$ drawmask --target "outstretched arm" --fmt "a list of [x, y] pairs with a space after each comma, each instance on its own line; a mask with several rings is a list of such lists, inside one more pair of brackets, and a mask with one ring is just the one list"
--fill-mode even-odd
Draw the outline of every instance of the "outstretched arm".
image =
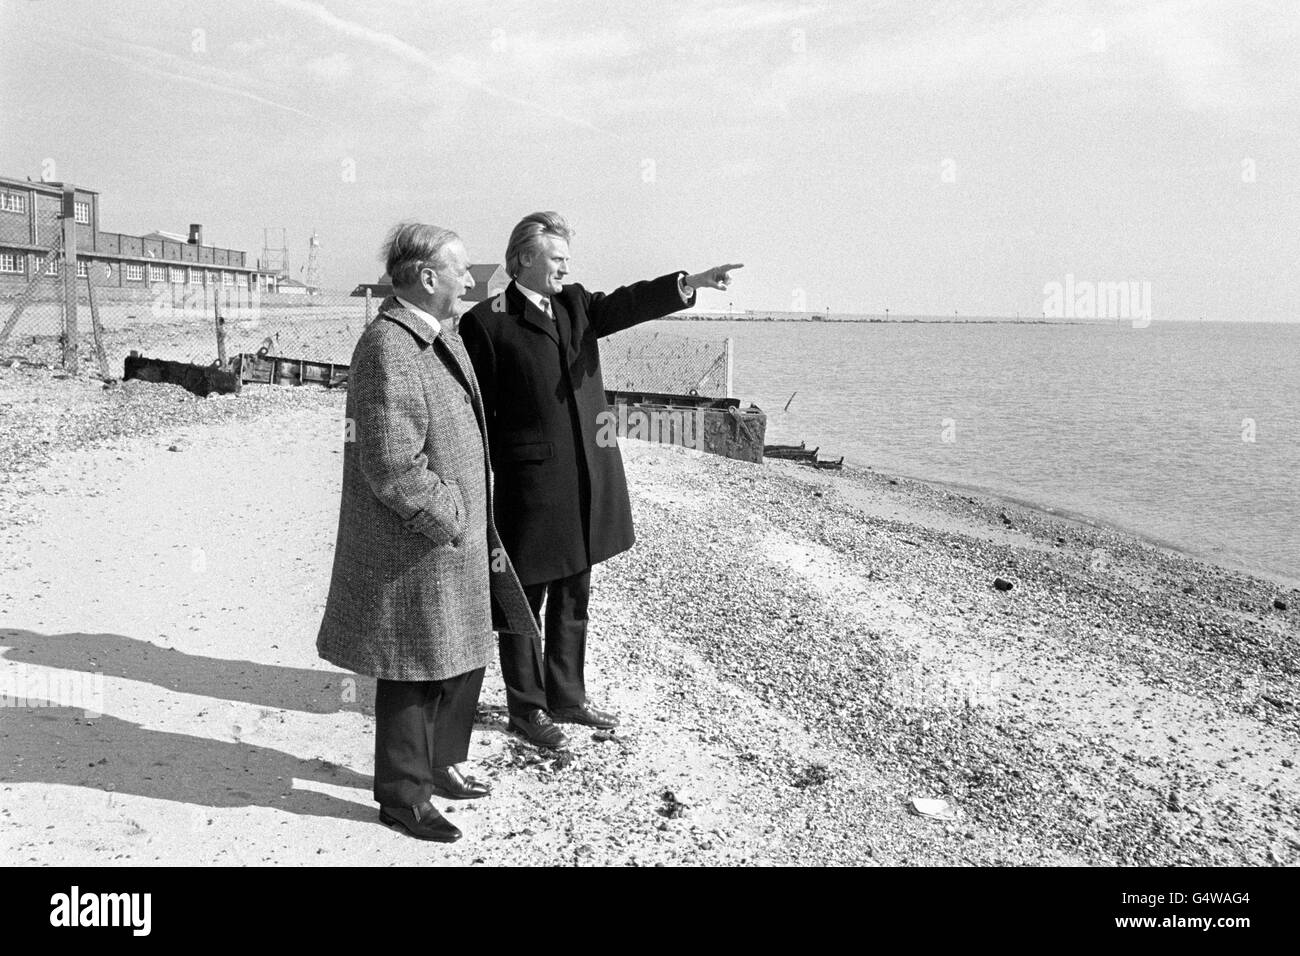
[[683, 283], [690, 289], [709, 288], [724, 291], [728, 289], [732, 280], [731, 271], [742, 268], [744, 264], [724, 264], [687, 277]]
[[622, 287], [609, 294], [583, 292], [592, 328], [598, 336], [606, 336], [638, 324], [670, 314], [694, 303], [697, 288], [727, 289], [731, 281], [730, 270], [742, 267], [736, 264], [715, 267], [689, 276], [680, 272]]

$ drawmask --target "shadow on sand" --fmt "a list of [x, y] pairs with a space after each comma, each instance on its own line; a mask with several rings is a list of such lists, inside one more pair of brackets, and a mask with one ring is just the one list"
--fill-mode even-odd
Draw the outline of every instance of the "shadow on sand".
[[118, 634], [106, 633], [74, 633], [47, 635], [20, 629], [0, 629], [0, 656], [15, 663], [79, 671], [151, 683], [176, 692], [274, 708], [319, 713], [358, 711], [373, 716], [374, 678], [326, 670], [307, 669], [198, 656]]
[[[26, 782], [71, 785], [205, 806], [264, 806], [298, 814], [373, 821], [373, 807], [292, 786], [294, 778], [371, 791], [372, 778], [346, 768], [247, 743], [152, 730], [109, 715], [88, 717], [84, 709], [41, 699], [24, 700], [6, 708], [0, 724], [0, 783]], [[13, 663], [143, 681], [178, 692], [274, 708], [323, 713], [351, 710], [373, 713], [373, 679], [338, 673], [195, 656], [116, 634], [77, 633], [46, 635], [27, 630], [0, 629], [0, 656]], [[25, 698], [22, 687], [8, 689]]]

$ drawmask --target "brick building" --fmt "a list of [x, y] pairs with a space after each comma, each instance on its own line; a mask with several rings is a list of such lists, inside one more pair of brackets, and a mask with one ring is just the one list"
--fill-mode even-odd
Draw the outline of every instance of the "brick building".
[[[166, 286], [217, 286], [228, 290], [237, 297], [254, 292], [275, 292], [277, 276], [250, 264], [245, 252], [202, 244], [202, 226], [192, 225], [189, 236], [158, 231], [141, 236], [100, 231], [98, 191], [75, 187], [75, 218], [77, 225], [77, 275], [93, 274], [95, 286], [150, 294]], [[0, 296], [7, 297], [21, 293], [61, 234], [63, 184], [0, 177]], [[44, 274], [51, 277], [60, 275], [62, 260], [51, 261]]]

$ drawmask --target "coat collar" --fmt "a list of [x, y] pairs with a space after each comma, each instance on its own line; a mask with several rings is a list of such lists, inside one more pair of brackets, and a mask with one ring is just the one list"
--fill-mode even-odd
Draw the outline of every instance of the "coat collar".
[[396, 296], [387, 296], [381, 304], [378, 313], [380, 317], [387, 318], [403, 326], [425, 344], [432, 343], [440, 334], [440, 327], [431, 323], [403, 305]]
[[446, 336], [441, 334], [440, 326], [432, 324], [413, 311], [403, 306], [395, 296], [389, 296], [381, 304], [377, 317], [388, 319], [404, 327], [426, 346], [439, 341], [450, 358], [461, 384], [469, 393], [474, 394], [468, 359], [456, 335]]
[[[560, 340], [555, 324], [518, 286], [516, 282], [512, 281], [505, 291], [510, 313], [519, 316], [522, 321], [545, 334], [558, 344]], [[552, 297], [552, 308], [556, 310], [558, 322], [558, 310], [555, 306], [555, 301]]]

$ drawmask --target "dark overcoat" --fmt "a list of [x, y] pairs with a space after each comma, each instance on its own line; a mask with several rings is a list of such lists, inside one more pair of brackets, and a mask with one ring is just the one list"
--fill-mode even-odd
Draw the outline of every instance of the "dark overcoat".
[[536, 624], [493, 522], [484, 408], [471, 364], [457, 333], [440, 331], [390, 296], [359, 339], [349, 369], [340, 514], [330, 589], [316, 645], [322, 658], [348, 670], [390, 680], [439, 680], [485, 666], [495, 651], [494, 628], [537, 637]]
[[608, 406], [600, 369], [599, 338], [687, 307], [678, 290], [679, 272], [622, 287], [610, 293], [591, 293], [578, 284], [567, 285], [551, 299], [554, 323], [512, 282], [502, 293], [475, 306], [461, 318], [459, 330], [476, 371], [484, 398], [495, 481], [495, 520], [506, 548], [524, 585], [546, 582], [574, 574], [633, 546], [634, 538], [630, 504], [621, 456], [608, 421]]

